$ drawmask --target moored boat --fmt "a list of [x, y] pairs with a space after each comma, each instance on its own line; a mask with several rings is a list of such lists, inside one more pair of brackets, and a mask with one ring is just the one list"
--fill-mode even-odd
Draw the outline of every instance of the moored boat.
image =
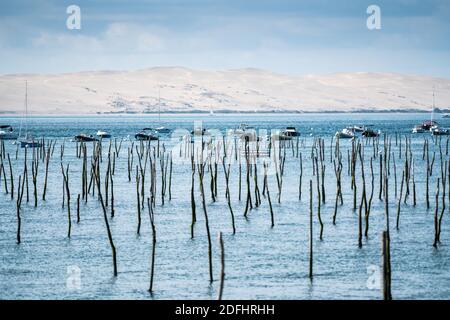
[[77, 135], [74, 138], [75, 141], [80, 142], [89, 142], [98, 141], [98, 139], [92, 135], [82, 134], [84, 133]]
[[111, 138], [111, 134], [108, 133], [104, 131], [100, 130], [99, 129], [96, 135], [98, 137], [102, 139]]
[[438, 127], [439, 125], [436, 121], [432, 120], [428, 120], [419, 125], [417, 125], [412, 129], [412, 133], [423, 133], [428, 132], [434, 127]]
[[135, 134], [135, 138], [136, 140], [145, 141], [150, 141], [159, 140], [159, 138], [156, 132], [151, 128], [144, 128], [139, 132]]
[[342, 139], [351, 139], [355, 137], [355, 135], [353, 131], [348, 128], [345, 128], [340, 131], [336, 132], [335, 136]]
[[287, 128], [283, 131], [283, 135], [287, 137], [299, 137], [300, 135], [300, 133], [296, 131], [296, 128], [291, 126], [292, 127], [285, 127]]
[[171, 132], [171, 130], [170, 129], [163, 126], [157, 128], [154, 130], [158, 133], [163, 134], [167, 134]]
[[0, 130], [0, 140], [16, 140], [18, 138], [18, 134], [12, 131], [12, 127], [11, 130]]
[[450, 134], [450, 130], [448, 129], [441, 128], [436, 126], [436, 127], [431, 128], [430, 130], [433, 136], [434, 135], [439, 136], [444, 135], [448, 135]]
[[20, 141], [21, 147], [22, 148], [38, 148], [42, 147], [42, 143], [38, 140], [33, 139], [35, 138], [30, 137], [28, 138]]
[[361, 133], [365, 131], [366, 129], [366, 127], [362, 125], [355, 125], [353, 126], [352, 126], [346, 128], [350, 130], [351, 131], [355, 132], [359, 132]]
[[4, 131], [8, 131], [12, 132], [13, 130], [12, 126], [10, 125], [0, 125], [0, 130]]
[[366, 129], [362, 132], [362, 136], [368, 138], [373, 137], [377, 137], [382, 133], [379, 130], [377, 131], [370, 129]]

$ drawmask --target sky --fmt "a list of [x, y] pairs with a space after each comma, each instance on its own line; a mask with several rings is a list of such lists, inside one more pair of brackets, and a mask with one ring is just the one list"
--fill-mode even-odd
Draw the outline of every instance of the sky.
[[[111, 0], [16, 0], [0, 2], [0, 74], [35, 73], [59, 73], [96, 70], [130, 70], [164, 66], [180, 66], [197, 69], [216, 70], [247, 68], [260, 68], [279, 73], [300, 75], [342, 72], [389, 72], [424, 75], [450, 78], [450, 0], [356, 0], [352, 1], [300, 0], [132, 0], [125, 1]], [[370, 5], [378, 5], [381, 11], [381, 30], [368, 30], [366, 21], [369, 16], [366, 11]], [[65, 24], [69, 16], [66, 12], [69, 5], [77, 5], [81, 11], [81, 29], [69, 30]]]

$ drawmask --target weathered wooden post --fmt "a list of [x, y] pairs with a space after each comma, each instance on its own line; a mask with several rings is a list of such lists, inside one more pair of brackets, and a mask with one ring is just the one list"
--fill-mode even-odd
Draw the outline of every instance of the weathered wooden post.
[[140, 178], [139, 173], [138, 166], [136, 166], [136, 187], [137, 205], [137, 211], [138, 215], [137, 217], [138, 219], [137, 232], [138, 236], [140, 234], [141, 220], [141, 204], [139, 188], [140, 184]]
[[310, 186], [310, 214], [310, 219], [309, 230], [310, 228], [309, 237], [309, 278], [312, 279], [313, 277], [313, 198], [312, 193], [313, 193], [312, 189], [313, 189], [312, 185], [312, 181], [311, 179], [309, 184]]
[[212, 284], [213, 280], [213, 276], [212, 255], [212, 247], [210, 231], [209, 226], [209, 222], [207, 212], [205, 196], [203, 180], [204, 176], [205, 165], [203, 161], [203, 155], [202, 158], [199, 162], [198, 167], [198, 172], [200, 183], [200, 188], [202, 199], [202, 204], [205, 217], [205, 224], [207, 233], [208, 243], [208, 249], [209, 267], [209, 271], [210, 281]]
[[43, 191], [42, 200], [45, 201], [47, 187], [48, 171], [49, 166], [50, 152], [50, 146], [46, 154], [45, 161], [45, 171], [44, 184]]
[[225, 177], [226, 185], [226, 196], [227, 202], [230, 212], [232, 220], [232, 225], [233, 233], [234, 235], [236, 231], [234, 214], [232, 209], [231, 202], [231, 196], [229, 188], [229, 184], [230, 166], [230, 162], [228, 165], [228, 170], [225, 165], [226, 160], [226, 156], [224, 154], [222, 162]]
[[390, 258], [390, 244], [389, 235], [387, 231], [382, 231], [382, 267], [383, 270], [382, 275], [383, 291], [382, 289], [383, 295], [383, 300], [392, 300], [391, 291], [391, 281]]
[[69, 165], [68, 163], [65, 171], [64, 168], [64, 167], [62, 163], [61, 164], [61, 169], [63, 177], [65, 191], [67, 200], [68, 214], [68, 238], [70, 238], [71, 234], [71, 221], [70, 202], [70, 198], [69, 179], [69, 172], [68, 174], [69, 169]]
[[402, 175], [401, 185], [400, 190], [400, 195], [398, 199], [397, 210], [396, 228], [398, 231], [399, 227], [400, 211], [402, 195], [403, 193], [403, 188], [405, 177], [405, 170], [403, 170]]
[[150, 204], [150, 200], [151, 199], [147, 198], [147, 203], [149, 215], [151, 223], [152, 233], [152, 251], [151, 260], [150, 277], [150, 281], [149, 292], [152, 293], [153, 291], [154, 274], [155, 260], [156, 239], [156, 230], [154, 220], [154, 213], [152, 205]]
[[196, 221], [196, 212], [195, 193], [195, 171], [194, 156], [192, 153], [191, 158], [191, 168], [192, 172], [191, 177], [191, 210], [192, 216], [191, 225], [190, 230], [191, 228], [191, 239], [195, 238], [194, 237], [194, 228]]
[[7, 155], [9, 165], [10, 173], [10, 183], [11, 189], [10, 187], [11, 193], [11, 199], [14, 199], [14, 177], [13, 173], [12, 166], [9, 153]]
[[94, 160], [97, 165], [97, 168], [93, 168], [93, 172], [95, 181], [97, 188], [99, 198], [102, 208], [104, 216], [104, 219], [107, 231], [109, 242], [112, 250], [113, 264], [113, 274], [115, 277], [118, 275], [117, 268], [116, 249], [113, 240], [111, 231], [108, 220], [106, 208], [101, 191], [100, 180], [100, 178], [97, 172], [97, 170], [99, 167], [98, 163], [99, 159], [98, 158]]
[[225, 256], [224, 245], [222, 236], [222, 232], [219, 232], [218, 239], [220, 250], [221, 254], [220, 255], [221, 266], [220, 279], [219, 291], [218, 296], [218, 300], [222, 300], [224, 286], [225, 276]]

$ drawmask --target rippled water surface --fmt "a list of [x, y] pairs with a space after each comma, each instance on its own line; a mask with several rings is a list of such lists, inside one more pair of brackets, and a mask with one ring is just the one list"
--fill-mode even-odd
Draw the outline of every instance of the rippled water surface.
[[[141, 235], [136, 235], [137, 221], [135, 174], [129, 183], [127, 171], [127, 149], [131, 144], [130, 140], [140, 128], [159, 126], [158, 116], [101, 116], [96, 117], [31, 117], [28, 122], [29, 130], [37, 137], [58, 140], [50, 164], [46, 202], [42, 200], [44, 164], [40, 162], [38, 178], [38, 207], [34, 207], [30, 172], [30, 197], [27, 203], [25, 194], [21, 212], [22, 222], [22, 244], [16, 244], [16, 202], [5, 191], [3, 175], [0, 184], [0, 299], [216, 299], [219, 281], [209, 282], [208, 265], [208, 245], [200, 194], [196, 189], [197, 217], [194, 240], [190, 238], [191, 208], [190, 194], [191, 164], [173, 164], [172, 199], [162, 206], [160, 195], [161, 182], [157, 180], [158, 193], [155, 214], [157, 235], [154, 295], [148, 293], [150, 259], [152, 250], [150, 222], [146, 207], [143, 211]], [[302, 200], [298, 200], [299, 178], [299, 160], [295, 148], [287, 150], [280, 205], [277, 201], [277, 183], [274, 174], [268, 177], [276, 225], [271, 229], [268, 201], [262, 197], [262, 205], [250, 211], [246, 219], [243, 215], [246, 197], [244, 171], [242, 201], [238, 200], [239, 169], [237, 165], [232, 166], [230, 178], [232, 205], [236, 218], [236, 234], [232, 235], [231, 220], [225, 196], [225, 179], [221, 164], [218, 169], [218, 200], [212, 203], [209, 188], [209, 171], [204, 175], [208, 215], [213, 239], [213, 268], [215, 280], [220, 278], [220, 255], [216, 234], [223, 231], [226, 259], [225, 299], [381, 299], [377, 271], [381, 260], [380, 235], [384, 227], [384, 202], [378, 199], [379, 161], [374, 161], [375, 186], [368, 237], [363, 239], [363, 247], [358, 249], [358, 212], [353, 210], [353, 195], [347, 170], [347, 150], [352, 149], [350, 140], [342, 140], [344, 205], [339, 207], [336, 226], [332, 224], [336, 186], [333, 164], [330, 160], [330, 141], [336, 130], [351, 124], [370, 124], [384, 132], [392, 133], [392, 152], [396, 155], [398, 190], [405, 159], [399, 157], [400, 139], [396, 145], [394, 132], [409, 136], [410, 129], [428, 115], [412, 114], [301, 114], [295, 115], [178, 115], [162, 116], [161, 121], [166, 127], [192, 130], [194, 121], [203, 121], [203, 127], [222, 131], [246, 123], [261, 129], [280, 129], [293, 125], [302, 133], [299, 150], [303, 159]], [[412, 196], [401, 206], [400, 229], [395, 229], [396, 202], [393, 167], [390, 178], [392, 293], [394, 299], [450, 299], [450, 218], [446, 209], [442, 225], [441, 243], [437, 249], [432, 246], [434, 238], [434, 203], [435, 181], [440, 174], [439, 148], [430, 139], [430, 153], [436, 152], [433, 173], [430, 182], [431, 208], [427, 210], [425, 202], [425, 180], [426, 162], [422, 160], [423, 140], [432, 138], [429, 134], [411, 135], [417, 193], [417, 206], [412, 206]], [[112, 260], [102, 211], [96, 196], [80, 206], [81, 222], [76, 224], [76, 197], [81, 191], [81, 160], [76, 157], [76, 143], [70, 141], [73, 136], [82, 132], [93, 134], [100, 129], [106, 130], [119, 140], [124, 139], [116, 164], [114, 179], [115, 217], [109, 219], [117, 252], [119, 276], [113, 277]], [[311, 148], [314, 138], [319, 136], [325, 139], [325, 174], [326, 202], [322, 206], [324, 237], [320, 242], [316, 198], [314, 198], [314, 277], [312, 281], [308, 278], [309, 258], [309, 179], [316, 181], [312, 175]], [[72, 236], [67, 238], [67, 209], [62, 207], [62, 177], [60, 165], [60, 147], [65, 139], [63, 165], [70, 163], [69, 177], [71, 194]], [[5, 147], [11, 158], [16, 188], [18, 177], [23, 171], [23, 150], [16, 156], [16, 146], [6, 140]], [[374, 146], [365, 143], [365, 166], [367, 193], [371, 191], [369, 162]], [[167, 136], [161, 140], [169, 151], [179, 152], [178, 139]], [[2, 117], [0, 122], [19, 127], [21, 118]], [[444, 162], [447, 158], [447, 137], [441, 139]], [[362, 180], [358, 164], [357, 186], [359, 203]], [[259, 185], [262, 190], [262, 164], [258, 172]], [[450, 126], [450, 119], [438, 119], [443, 126]], [[3, 159], [6, 174], [9, 179], [8, 160]], [[103, 149], [104, 160], [108, 149], [106, 143]], [[80, 282], [72, 281], [78, 272]]]

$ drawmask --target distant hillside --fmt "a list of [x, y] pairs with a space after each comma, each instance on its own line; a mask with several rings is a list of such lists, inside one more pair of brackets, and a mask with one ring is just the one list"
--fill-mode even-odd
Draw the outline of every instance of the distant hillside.
[[107, 71], [36, 75], [0, 75], [0, 113], [22, 113], [24, 104], [24, 82], [28, 79], [29, 106], [33, 114], [66, 114], [125, 113], [145, 113], [158, 112], [158, 97], [160, 92], [161, 112], [208, 112], [212, 109], [216, 112], [341, 112], [362, 111], [369, 112], [392, 111], [429, 111], [432, 104], [433, 85], [436, 89], [436, 106], [441, 109], [450, 109], [450, 79], [387, 73], [343, 73], [324, 75], [295, 76], [278, 74], [258, 69], [244, 69], [220, 71], [203, 71], [177, 67], [159, 67], [134, 71]]

